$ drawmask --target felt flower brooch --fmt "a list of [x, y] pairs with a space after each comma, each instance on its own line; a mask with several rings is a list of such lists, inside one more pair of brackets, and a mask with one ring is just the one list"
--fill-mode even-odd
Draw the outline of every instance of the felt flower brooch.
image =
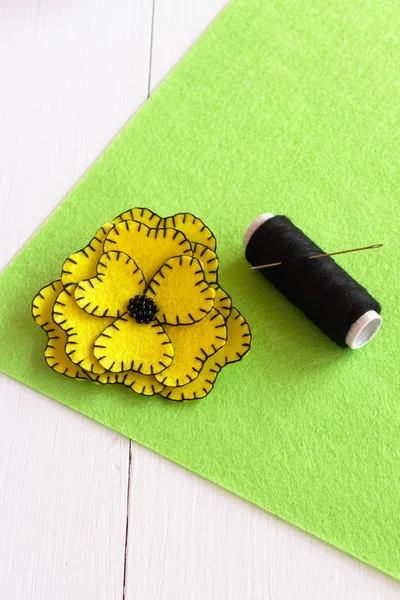
[[186, 212], [163, 219], [147, 209], [135, 207], [100, 228], [86, 247], [67, 258], [63, 265], [61, 278], [43, 287], [33, 300], [32, 312], [35, 322], [47, 333], [48, 339], [44, 359], [52, 369], [69, 377], [80, 379], [90, 379], [101, 384], [122, 383], [141, 395], [159, 394], [171, 400], [182, 401], [201, 398], [209, 393], [219, 372], [226, 364], [240, 360], [250, 349], [251, 337], [248, 324], [238, 310], [232, 307], [230, 298], [218, 284], [218, 263], [215, 237], [201, 220]]

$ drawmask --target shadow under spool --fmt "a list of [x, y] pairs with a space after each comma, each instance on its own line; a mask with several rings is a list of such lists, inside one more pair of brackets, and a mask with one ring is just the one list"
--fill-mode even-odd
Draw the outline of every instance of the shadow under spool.
[[380, 329], [382, 322], [380, 314], [381, 306], [370, 294], [330, 257], [308, 259], [311, 255], [325, 253], [286, 217], [264, 214], [257, 218], [246, 231], [244, 239], [247, 260], [254, 266], [282, 261], [282, 265], [260, 269], [263, 276], [269, 281], [329, 337], [340, 346], [357, 349], [367, 344]]

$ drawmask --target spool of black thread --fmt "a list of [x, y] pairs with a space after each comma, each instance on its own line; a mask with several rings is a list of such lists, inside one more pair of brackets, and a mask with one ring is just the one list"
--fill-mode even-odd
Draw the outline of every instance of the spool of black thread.
[[382, 320], [380, 316], [381, 306], [370, 294], [330, 257], [311, 259], [307, 258], [324, 252], [286, 217], [267, 214], [261, 216], [252, 223], [245, 234], [246, 258], [254, 266], [279, 262], [283, 265], [259, 269], [263, 276], [269, 281], [329, 337], [340, 346], [355, 349], [361, 348], [375, 335], [381, 326]]

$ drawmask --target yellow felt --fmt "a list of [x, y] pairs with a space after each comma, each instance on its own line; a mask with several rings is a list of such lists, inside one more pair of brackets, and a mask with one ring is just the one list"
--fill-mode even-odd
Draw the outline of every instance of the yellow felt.
[[212, 286], [215, 291], [214, 307], [219, 311], [222, 316], [226, 319], [229, 317], [231, 311], [232, 303], [230, 296], [220, 287], [216, 284], [212, 284]]
[[105, 252], [116, 250], [124, 252], [134, 260], [142, 271], [147, 282], [151, 279], [164, 262], [173, 256], [192, 253], [190, 242], [185, 237], [182, 232], [169, 229], [158, 229], [150, 228], [140, 222], [127, 220], [116, 224], [109, 233], [104, 244], [104, 248]]
[[193, 256], [200, 261], [205, 274], [205, 278], [208, 283], [214, 283], [217, 281], [218, 271], [218, 262], [217, 255], [211, 250], [206, 246], [202, 244], [196, 243], [192, 245]]
[[78, 305], [75, 299], [74, 294], [76, 288], [76, 284], [72, 284], [63, 290], [56, 299], [53, 310], [53, 320], [67, 332], [67, 342], [65, 348], [66, 353], [72, 361], [86, 371], [90, 371], [96, 374], [104, 373], [105, 369], [100, 364], [95, 357], [93, 351], [93, 347], [96, 339], [114, 320], [106, 317], [100, 318], [92, 315], [82, 310]]
[[151, 228], [157, 228], [163, 220], [156, 214], [150, 210], [146, 208], [134, 208], [124, 212], [113, 220], [113, 223], [118, 223], [122, 221], [129, 220], [137, 221], [146, 225]]
[[211, 391], [218, 373], [226, 364], [241, 360], [248, 352], [250, 348], [250, 328], [243, 317], [236, 308], [232, 308], [231, 313], [227, 321], [228, 337], [225, 345], [221, 347], [218, 351], [204, 362], [202, 369], [197, 378], [190, 383], [181, 387], [166, 387], [160, 392], [162, 396], [175, 401], [183, 401], [203, 398]]
[[46, 331], [54, 331], [54, 326], [52, 314], [54, 303], [58, 295], [63, 290], [63, 285], [61, 279], [58, 279], [48, 284], [41, 289], [32, 301], [32, 314], [36, 323]]
[[150, 375], [144, 375], [140, 373], [132, 371], [127, 371], [119, 373], [106, 372], [97, 376], [91, 374], [91, 378], [97, 383], [104, 384], [112, 384], [119, 383], [128, 387], [137, 393], [148, 396], [156, 394], [162, 390], [164, 386], [157, 381], [156, 378]]
[[96, 275], [96, 266], [99, 259], [103, 252], [103, 245], [107, 234], [114, 225], [111, 223], [107, 223], [100, 228], [87, 246], [81, 250], [73, 254], [64, 262], [62, 270], [62, 281], [64, 285], [71, 283], [77, 283], [83, 280], [88, 279]]
[[65, 346], [67, 338], [66, 334], [60, 326], [53, 322], [52, 312], [54, 303], [62, 288], [62, 284], [61, 280], [57, 280], [43, 287], [33, 300], [32, 308], [32, 312], [35, 322], [47, 332], [48, 340], [44, 355], [47, 363], [52, 369], [69, 377], [80, 379], [86, 379], [85, 373], [67, 357], [65, 350]]
[[148, 375], [144, 375], [140, 373], [129, 371], [125, 379], [125, 375], [121, 383], [122, 383], [137, 393], [149, 396], [159, 393], [163, 389], [163, 385], [158, 382], [155, 377]]
[[205, 362], [201, 371], [196, 379], [186, 385], [179, 387], [165, 387], [160, 393], [160, 395], [170, 400], [181, 402], [184, 401], [199, 399], [204, 397], [212, 390], [214, 382], [220, 369], [216, 368], [213, 362], [213, 356]]
[[119, 383], [118, 378], [124, 373], [113, 373], [104, 370], [104, 372], [100, 374], [96, 374], [91, 372], [87, 372], [88, 378], [89, 378], [96, 383], [103, 385]]
[[183, 232], [187, 238], [189, 240], [193, 243], [199, 243], [209, 248], [213, 251], [215, 251], [216, 245], [216, 240], [210, 229], [208, 229], [202, 220], [194, 216], [190, 213], [182, 213], [163, 219], [159, 227], [170, 227]]
[[204, 273], [198, 259], [187, 256], [178, 256], [169, 259], [159, 270], [148, 285], [148, 295], [152, 296], [159, 309], [157, 316], [159, 322], [172, 325], [189, 324], [201, 320], [212, 309], [215, 295], [215, 290], [208, 285], [204, 278]]
[[78, 379], [87, 379], [85, 372], [77, 365], [72, 362], [66, 354], [65, 347], [67, 337], [66, 334], [62, 329], [58, 327], [57, 336], [49, 338], [44, 354], [45, 356], [46, 363], [55, 371], [71, 378]]
[[214, 355], [217, 365], [220, 361], [220, 357], [223, 357], [223, 361], [222, 366], [227, 363], [231, 363], [240, 360], [249, 352], [251, 343], [251, 334], [249, 325], [239, 311], [234, 307], [232, 307], [230, 315], [227, 321], [228, 335], [227, 342], [223, 348], [219, 351], [218, 355]]
[[77, 303], [84, 311], [99, 317], [118, 317], [126, 312], [129, 300], [138, 294], [143, 294], [145, 289], [145, 281], [142, 272], [137, 265], [127, 254], [117, 251], [112, 251], [102, 255], [97, 266], [97, 275], [90, 279], [79, 283], [75, 290], [75, 298]]
[[107, 371], [120, 372], [127, 370], [136, 371], [146, 375], [153, 375], [167, 368], [172, 362], [174, 353], [172, 345], [162, 326], [156, 320], [148, 324], [143, 323], [139, 324], [127, 312], [107, 328], [98, 338], [94, 346], [94, 353], [99, 362]]
[[165, 329], [172, 343], [174, 350], [174, 358], [171, 365], [167, 369], [156, 375], [156, 379], [161, 383], [167, 386], [181, 386], [186, 384], [195, 379], [199, 373], [205, 360], [210, 356], [214, 354], [226, 343], [227, 335], [227, 329], [224, 319], [214, 307], [203, 319], [190, 325], [175, 326], [165, 325]]

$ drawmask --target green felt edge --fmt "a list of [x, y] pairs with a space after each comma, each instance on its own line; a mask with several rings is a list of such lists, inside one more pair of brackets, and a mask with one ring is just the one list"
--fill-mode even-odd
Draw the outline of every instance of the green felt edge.
[[[370, 2], [368, 13], [361, 1], [345, 7], [337, 1], [289, 4], [276, 0], [266, 6], [255, 0], [235, 1], [210, 29], [86, 175], [0, 278], [0, 330], [4, 339], [17, 338], [26, 352], [9, 355], [5, 344], [0, 347], [0, 370], [88, 415], [330, 543], [399, 579], [399, 487], [394, 477], [399, 471], [398, 342], [395, 333], [399, 321], [398, 234], [399, 225], [397, 140], [394, 125], [398, 117], [398, 82], [394, 77], [398, 56], [393, 43], [400, 20], [391, 3]], [[220, 250], [221, 280], [256, 332], [253, 352], [247, 360], [253, 374], [266, 369], [264, 385], [254, 384], [254, 394], [273, 389], [269, 407], [248, 397], [251, 408], [270, 412], [282, 434], [298, 434], [290, 459], [275, 479], [273, 465], [280, 466], [272, 443], [261, 467], [280, 487], [263, 486], [251, 471], [242, 480], [229, 469], [252, 457], [251, 451], [236, 456], [224, 430], [223, 449], [232, 452], [225, 463], [221, 448], [214, 448], [221, 465], [203, 464], [172, 436], [160, 440], [144, 423], [161, 413], [173, 427], [194, 415], [204, 423], [227, 414], [251, 421], [252, 413], [224, 397], [230, 383], [241, 391], [242, 365], [227, 366], [210, 398], [195, 405], [170, 405], [163, 400], [135, 398], [136, 413], [130, 425], [115, 422], [114, 410], [105, 404], [112, 397], [116, 407], [125, 412], [128, 390], [103, 391], [85, 381], [85, 399], [72, 383], [44, 368], [38, 352], [45, 344], [43, 335], [27, 318], [29, 302], [41, 286], [59, 275], [64, 257], [84, 245], [102, 222], [133, 206], [149, 206], [165, 216], [186, 209], [198, 215], [216, 232]], [[335, 348], [259, 278], [250, 277], [236, 241], [256, 214], [267, 211], [284, 212], [325, 248], [341, 248], [344, 234], [349, 243], [383, 241], [390, 249], [382, 263], [379, 257], [352, 257], [340, 262], [383, 301], [385, 325], [378, 337], [355, 358]], [[315, 479], [316, 492], [307, 503], [307, 480], [295, 476], [298, 456], [315, 459], [309, 473], [339, 486], [333, 507]], [[193, 115], [202, 119], [204, 137], [211, 142], [211, 158], [217, 152], [223, 167], [221, 181], [205, 156], [198, 156], [186, 133], [196, 131]], [[124, 195], [125, 167], [115, 169], [115, 157], [122, 153], [131, 167], [143, 154], [132, 188]], [[324, 443], [323, 432], [343, 459], [344, 472], [332, 477], [335, 455]], [[360, 463], [358, 484], [352, 476], [350, 454], [340, 454], [346, 442]], [[253, 99], [263, 93], [270, 111], [252, 128], [261, 105]], [[193, 194], [182, 194], [173, 181], [182, 181], [193, 175]], [[161, 207], [154, 199], [158, 197], [156, 172], [170, 197]], [[199, 192], [192, 155], [208, 176]], [[281, 369], [278, 362], [301, 351], [291, 365], [296, 377]], [[247, 161], [245, 170], [226, 146], [239, 147]], [[158, 170], [154, 160], [146, 164], [150, 136], [155, 156], [164, 159]], [[213, 114], [217, 123], [230, 125], [213, 140], [211, 130]], [[279, 450], [292, 450], [292, 439], [273, 439]], [[265, 363], [265, 338], [278, 349]], [[335, 432], [309, 430], [323, 423], [336, 424]], [[327, 469], [312, 444], [319, 444], [330, 462]], [[167, 117], [171, 119], [174, 146], [168, 146]], [[356, 452], [366, 435], [370, 435], [363, 457]], [[215, 215], [216, 196], [224, 210], [222, 220]], [[239, 216], [231, 206], [245, 196]], [[173, 148], [178, 163], [169, 162], [165, 155]], [[248, 134], [239, 126], [249, 113]], [[294, 498], [281, 498], [282, 490], [294, 493]], [[262, 125], [269, 136], [256, 138]], [[287, 474], [294, 476], [289, 487], [284, 485]], [[49, 257], [46, 249], [48, 237], [53, 247]], [[303, 447], [308, 432], [311, 451]], [[201, 104], [194, 93], [204, 89]], [[316, 408], [323, 392], [326, 404]], [[231, 92], [226, 82], [238, 84]], [[25, 343], [35, 341], [30, 353]], [[301, 376], [311, 366], [307, 381]], [[301, 413], [293, 398], [303, 403]], [[187, 168], [174, 173], [176, 164]], [[389, 287], [386, 273], [394, 275]], [[270, 439], [258, 435], [258, 440], [265, 443]], [[87, 207], [82, 220], [83, 198]], [[193, 155], [185, 154], [185, 142]], [[368, 498], [368, 485], [375, 502]], [[237, 117], [229, 107], [233, 101]], [[248, 434], [247, 445], [255, 444]], [[161, 130], [163, 143], [157, 146]], [[298, 419], [304, 415], [306, 426]]]

